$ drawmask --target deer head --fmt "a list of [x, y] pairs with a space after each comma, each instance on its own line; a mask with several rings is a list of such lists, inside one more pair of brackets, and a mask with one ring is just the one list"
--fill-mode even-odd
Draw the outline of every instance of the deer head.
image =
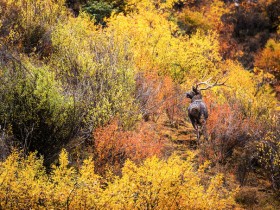
[[192, 101], [195, 100], [202, 99], [202, 95], [200, 89], [199, 91], [198, 86], [193, 86], [191, 91], [189, 91], [186, 93], [186, 97], [191, 99]]

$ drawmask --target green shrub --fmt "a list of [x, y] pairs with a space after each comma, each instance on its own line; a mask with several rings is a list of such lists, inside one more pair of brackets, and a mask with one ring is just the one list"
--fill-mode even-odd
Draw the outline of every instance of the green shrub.
[[1, 127], [10, 127], [13, 135], [16, 140], [24, 150], [26, 152], [30, 150], [37, 150], [41, 153], [49, 157], [50, 152], [53, 152], [68, 141], [75, 129], [75, 125], [71, 122], [75, 121], [73, 113], [73, 98], [69, 96], [64, 96], [61, 85], [56, 79], [54, 73], [50, 71], [48, 67], [44, 66], [40, 67], [35, 67], [30, 63], [17, 61], [14, 57], [7, 62], [0, 63], [2, 70], [0, 80], [3, 85], [0, 87], [0, 96], [1, 100], [0, 105], [0, 121]]

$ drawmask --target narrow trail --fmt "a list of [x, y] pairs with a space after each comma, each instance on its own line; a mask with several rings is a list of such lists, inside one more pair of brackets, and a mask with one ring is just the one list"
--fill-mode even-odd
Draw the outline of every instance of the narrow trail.
[[165, 146], [169, 152], [171, 153], [166, 155], [168, 156], [172, 153], [170, 152], [175, 152], [183, 158], [187, 157], [187, 151], [190, 150], [196, 150], [197, 148], [196, 134], [191, 124], [188, 120], [178, 120], [178, 122], [172, 124], [166, 115], [163, 115], [155, 122], [150, 121], [150, 125], [154, 127], [154, 128], [160, 137], [161, 136], [164, 140], [165, 138]]

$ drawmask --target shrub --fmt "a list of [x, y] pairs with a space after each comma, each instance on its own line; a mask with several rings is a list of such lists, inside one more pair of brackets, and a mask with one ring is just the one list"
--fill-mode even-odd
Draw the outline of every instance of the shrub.
[[138, 73], [136, 80], [136, 98], [139, 102], [140, 108], [141, 113], [145, 121], [152, 120], [156, 123], [159, 117], [166, 113], [170, 124], [174, 125], [184, 118], [185, 114], [184, 106], [185, 98], [184, 94], [182, 94], [181, 88], [173, 82], [171, 77], [165, 76], [159, 76], [155, 74], [151, 73]]
[[259, 153], [258, 159], [261, 167], [263, 167], [263, 170], [260, 170], [260, 173], [266, 176], [271, 183], [274, 190], [278, 193], [280, 193], [280, 144], [279, 139], [280, 135], [279, 130], [279, 120], [276, 116], [272, 119], [272, 123], [270, 123], [270, 127], [265, 133], [265, 134], [261, 140], [257, 145], [257, 146]]
[[249, 206], [251, 207], [258, 202], [257, 198], [257, 193], [256, 189], [252, 189], [248, 188], [244, 187], [246, 188], [239, 189], [241, 190], [237, 193], [235, 198], [237, 203], [239, 203], [247, 206], [248, 208]]
[[140, 162], [148, 157], [155, 156], [160, 157], [163, 147], [163, 141], [148, 125], [144, 123], [140, 123], [135, 130], [131, 131], [125, 131], [118, 125], [118, 121], [114, 120], [107, 126], [96, 129], [94, 133], [94, 144], [96, 156], [96, 167], [98, 172], [102, 174], [106, 171], [106, 167], [110, 168], [115, 173], [119, 174], [124, 162], [128, 159], [132, 160], [136, 162]]
[[24, 158], [17, 152], [13, 152], [5, 161], [0, 163], [0, 178], [1, 182], [0, 193], [0, 208], [19, 209], [23, 209], [37, 207], [44, 205], [44, 202], [47, 197], [48, 185], [48, 179], [45, 170], [43, 166], [43, 158], [36, 158], [36, 153], [30, 153], [28, 157]]
[[242, 114], [237, 104], [232, 107], [227, 104], [219, 105], [212, 102], [209, 110], [210, 114], [208, 119], [207, 126], [210, 138], [209, 142], [205, 142], [205, 151], [213, 162], [218, 162], [225, 163], [229, 157], [232, 157], [234, 150], [247, 145], [250, 141], [254, 139], [255, 131], [258, 128], [254, 120], [249, 118], [245, 118]]
[[95, 19], [97, 23], [99, 23], [103, 25], [105, 25], [105, 23], [104, 18], [108, 18], [111, 14], [113, 11], [113, 4], [108, 2], [102, 1], [97, 1], [91, 0], [84, 6], [83, 10], [88, 13]]
[[248, 173], [254, 172], [267, 178], [272, 184], [275, 191], [279, 191], [279, 148], [279, 135], [277, 121], [278, 123], [277, 115], [267, 115], [265, 122], [263, 116], [257, 117], [244, 112], [243, 104], [237, 100], [232, 104], [219, 104], [211, 101], [209, 97], [207, 104], [211, 104], [209, 110], [210, 114], [207, 122], [207, 126], [210, 138], [209, 141], [205, 142], [201, 145], [201, 151], [200, 158], [210, 159], [215, 164], [221, 164], [229, 166], [228, 170], [233, 170], [237, 179], [242, 185], [246, 183]]
[[127, 2], [126, 0], [119, 0], [115, 1], [105, 0], [98, 1], [94, 0], [89, 0], [83, 7], [83, 11], [90, 14], [95, 20], [97, 24], [98, 23], [104, 25], [106, 25], [106, 21], [105, 18], [109, 18], [112, 13], [118, 13], [123, 12]]
[[3, 35], [2, 40], [4, 40], [7, 46], [18, 46], [19, 50], [28, 53], [36, 52], [44, 56], [49, 54], [50, 41], [49, 37], [50, 31], [55, 24], [59, 21], [65, 20], [67, 13], [64, 6], [66, 0], [47, 0], [43, 1], [37, 0], [33, 1], [25, 0], [9, 0], [0, 3], [1, 13], [1, 19], [4, 24], [2, 24], [1, 31]]
[[[280, 81], [280, 70], [279, 72], [280, 66], [280, 42], [276, 40], [272, 39], [269, 39], [265, 47], [261, 52], [257, 54], [255, 60], [255, 67], [256, 65], [255, 72], [259, 74], [262, 73], [263, 75], [263, 82], [270, 83], [270, 84], [279, 85]], [[279, 95], [279, 91], [276, 90]]]
[[72, 97], [64, 96], [60, 83], [56, 79], [54, 73], [46, 66], [40, 67], [36, 67], [27, 61], [21, 62], [16, 59], [7, 51], [5, 56], [3, 54], [1, 65], [2, 70], [0, 78], [2, 85], [0, 91], [0, 114], [1, 118], [0, 123], [1, 127], [9, 131], [19, 145], [25, 152], [38, 150], [42, 154], [46, 155], [46, 159], [50, 157], [50, 153], [61, 149], [61, 145], [67, 143], [73, 134], [76, 128], [74, 107]]
[[70, 18], [67, 24], [59, 24], [52, 35], [52, 39], [55, 51], [52, 57], [51, 66], [56, 69], [59, 76], [67, 92], [75, 97], [76, 104], [81, 108], [80, 114], [84, 124], [84, 132], [89, 136], [93, 129], [97, 127], [105, 124], [115, 116], [118, 115], [125, 127], [132, 127], [134, 123], [138, 118], [137, 111], [137, 105], [134, 101], [133, 96], [135, 88], [135, 83], [134, 78], [135, 72], [131, 60], [131, 56], [129, 46], [126, 42], [119, 42], [117, 38], [113, 36], [113, 33], [103, 31], [96, 26], [94, 24], [87, 15], [82, 14], [77, 18]]
[[109, 197], [107, 208], [124, 209], [122, 208], [135, 209], [197, 209], [224, 209], [232, 207], [234, 204], [232, 194], [223, 187], [222, 188], [223, 178], [220, 174], [212, 178], [209, 185], [206, 189], [201, 185], [199, 183], [200, 180], [192, 166], [192, 155], [185, 161], [181, 160], [179, 157], [173, 156], [166, 161], [162, 161], [155, 157], [147, 159], [143, 164], [139, 166], [130, 161], [127, 161], [123, 169], [123, 176], [115, 181], [114, 183], [109, 184], [108, 188], [105, 192]]
[[57, 165], [53, 165], [50, 174], [47, 174], [43, 164], [43, 159], [36, 157], [36, 153], [31, 153], [28, 157], [24, 158], [17, 152], [12, 153], [4, 162], [0, 162], [0, 208], [5, 209], [39, 209], [43, 208], [52, 209], [128, 209], [166, 209], [227, 209], [232, 208], [236, 205], [233, 198], [236, 191], [228, 191], [223, 185], [223, 177], [219, 174], [213, 177], [210, 182], [208, 187], [205, 187], [200, 184], [199, 171], [195, 170], [192, 161], [194, 155], [191, 153], [185, 161], [176, 156], [171, 157], [165, 161], [155, 157], [149, 158], [142, 164], [136, 164], [128, 160], [122, 170], [122, 177], [115, 177], [112, 182], [107, 182], [107, 186], [101, 184], [103, 179], [94, 173], [94, 162], [90, 158], [85, 160], [82, 167], [77, 171], [69, 165], [68, 156], [66, 151], [62, 150], [59, 157], [59, 161]]

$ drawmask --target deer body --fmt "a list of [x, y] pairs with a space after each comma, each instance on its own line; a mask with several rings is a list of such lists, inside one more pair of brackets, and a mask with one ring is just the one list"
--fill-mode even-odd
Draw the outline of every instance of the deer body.
[[207, 108], [205, 104], [202, 100], [195, 100], [189, 105], [188, 110], [188, 115], [194, 128], [197, 129], [200, 124], [200, 126], [206, 121], [208, 117], [208, 112]]
[[188, 115], [195, 130], [196, 130], [197, 136], [197, 140], [199, 141], [201, 134], [200, 129], [200, 127], [202, 131], [206, 140], [208, 139], [208, 137], [206, 131], [206, 123], [208, 116], [208, 112], [206, 104], [203, 102], [201, 92], [197, 89], [193, 87], [193, 90], [189, 92], [187, 92], [186, 97], [191, 99], [191, 103], [188, 108]]

